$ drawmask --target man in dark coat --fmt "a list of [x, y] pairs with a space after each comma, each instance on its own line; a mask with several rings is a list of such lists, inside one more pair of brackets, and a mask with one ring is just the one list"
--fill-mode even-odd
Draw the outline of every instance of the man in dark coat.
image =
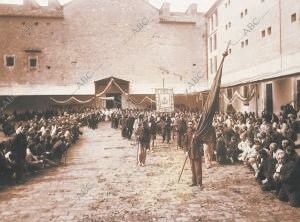
[[195, 131], [192, 127], [192, 123], [190, 122], [189, 122], [187, 131], [185, 134], [184, 139], [185, 151], [189, 153], [186, 154], [189, 156], [192, 174], [192, 184], [189, 186], [195, 186], [199, 185], [202, 190], [202, 162], [203, 144], [194, 140], [193, 136]]
[[216, 149], [217, 156], [216, 159], [219, 164], [223, 164], [227, 163], [226, 152], [226, 147], [224, 139], [222, 135], [222, 132], [217, 132], [216, 135], [217, 136]]
[[131, 113], [129, 116], [130, 117], [128, 117], [126, 122], [127, 132], [128, 139], [131, 139], [133, 131], [133, 127], [135, 119]]
[[16, 183], [20, 184], [23, 183], [24, 183], [24, 174], [26, 162], [25, 159], [26, 155], [27, 141], [26, 136], [21, 130], [13, 137], [11, 146], [12, 148], [12, 153], [14, 154], [15, 158], [16, 166], [15, 164], [16, 179]]
[[183, 114], [181, 114], [180, 118], [177, 122], [177, 144], [179, 148], [182, 148], [183, 147], [182, 142], [182, 137], [183, 139], [185, 132], [186, 134], [187, 126], [186, 121], [184, 119]]
[[285, 202], [289, 201], [291, 206], [296, 207], [300, 207], [300, 161], [299, 156], [297, 156], [291, 151], [289, 150], [293, 150], [293, 147], [288, 147], [287, 149], [288, 151], [284, 157], [282, 167], [278, 169], [277, 167], [276, 172], [274, 175], [275, 180], [277, 180], [277, 191], [278, 191], [277, 195], [278, 199]]

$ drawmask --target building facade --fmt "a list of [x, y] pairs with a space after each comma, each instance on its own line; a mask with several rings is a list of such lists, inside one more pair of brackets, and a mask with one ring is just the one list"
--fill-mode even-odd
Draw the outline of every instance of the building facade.
[[250, 111], [260, 113], [264, 110], [271, 112], [279, 113], [281, 105], [291, 104], [298, 108], [300, 107], [300, 59], [300, 21], [299, 17], [300, 9], [300, 2], [296, 0], [247, 0], [243, 1], [231, 0], [218, 0], [206, 14], [208, 27], [208, 35], [207, 39], [208, 47], [208, 78], [211, 83], [216, 71], [218, 60], [219, 62], [228, 43], [229, 45], [229, 54], [224, 63], [222, 83], [221, 106], [221, 111]]
[[[23, 5], [0, 5], [0, 40], [5, 43], [0, 46], [0, 56], [3, 60], [0, 64], [0, 94], [4, 100], [7, 95], [15, 96], [15, 101], [6, 108], [30, 109], [36, 108], [41, 109], [51, 105], [68, 104], [77, 104], [75, 100], [88, 101], [93, 96], [99, 94], [94, 101], [89, 102], [89, 104], [105, 107], [107, 102], [104, 98], [114, 96], [121, 100], [122, 107], [147, 107], [152, 106], [151, 100], [147, 99], [140, 103], [146, 97], [153, 98], [155, 88], [173, 88], [176, 95], [175, 101], [178, 105], [186, 102], [186, 92], [196, 92], [201, 90], [201, 84], [189, 85], [190, 80], [197, 76], [198, 83], [206, 83], [206, 20], [204, 14], [197, 12], [197, 6], [192, 4], [185, 13], [176, 13], [170, 12], [170, 5], [165, 3], [159, 11], [147, 1], [119, 0], [74, 0], [63, 7], [55, 0], [51, 0], [47, 7], [40, 6], [32, 0], [26, 0]], [[113, 85], [100, 95], [101, 88], [105, 89], [105, 85], [99, 86], [95, 85], [104, 83], [107, 78], [116, 80]], [[118, 80], [128, 82], [127, 88], [119, 88]], [[72, 95], [74, 100], [69, 100]]]

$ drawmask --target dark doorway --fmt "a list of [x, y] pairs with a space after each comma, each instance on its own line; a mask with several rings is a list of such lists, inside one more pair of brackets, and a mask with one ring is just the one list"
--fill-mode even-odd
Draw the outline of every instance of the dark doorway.
[[121, 97], [122, 99], [121, 93], [108, 93], [107, 92], [106, 97], [114, 97], [114, 100], [107, 100], [106, 103], [106, 107], [107, 109], [118, 108], [122, 108], [122, 102]]
[[266, 112], [269, 113], [273, 113], [273, 96], [272, 83], [268, 83], [270, 84], [266, 84]]

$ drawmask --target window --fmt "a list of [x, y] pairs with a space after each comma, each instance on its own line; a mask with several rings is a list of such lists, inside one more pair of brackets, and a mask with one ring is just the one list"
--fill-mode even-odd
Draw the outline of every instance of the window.
[[211, 20], [211, 25], [213, 31], [214, 29], [214, 19], [212, 15]]
[[228, 5], [230, 5], [231, 1], [229, 0], [228, 1]]
[[15, 56], [13, 55], [8, 55], [10, 56], [6, 56], [6, 61], [5, 64], [6, 62], [6, 67], [14, 67], [15, 65]]
[[241, 18], [243, 18], [243, 12], [241, 12]]
[[268, 29], [268, 35], [271, 35], [272, 30], [270, 26]]
[[245, 10], [245, 15], [249, 14], [248, 13], [248, 10], [246, 8]]
[[212, 57], [210, 60], [210, 73], [213, 74], [213, 68]]
[[227, 3], [225, 3], [225, 8], [227, 8]]
[[210, 52], [212, 52], [212, 37], [210, 37], [209, 40], [209, 44]]
[[291, 23], [295, 22], [296, 20], [296, 13], [295, 13], [291, 15]]
[[231, 54], [232, 50], [230, 48], [229, 50], [229, 54]]
[[228, 25], [229, 29], [231, 26], [231, 22], [229, 22]]
[[29, 57], [29, 68], [32, 69], [37, 69], [38, 62], [37, 61], [37, 57]]
[[217, 37], [215, 33], [214, 35], [214, 50], [218, 49], [217, 48]]
[[241, 48], [244, 48], [244, 42], [242, 40], [241, 44]]
[[225, 28], [227, 31], [228, 28], [227, 24], [226, 24]]
[[249, 39], [245, 40], [245, 44], [247, 47], [248, 43], [248, 40]]
[[217, 56], [214, 57], [215, 73], [216, 72], [217, 72], [218, 67], [217, 60]]
[[265, 36], [265, 31], [264, 29], [261, 33], [263, 39]]
[[215, 25], [217, 28], [218, 24], [218, 13], [216, 11], [215, 16]]

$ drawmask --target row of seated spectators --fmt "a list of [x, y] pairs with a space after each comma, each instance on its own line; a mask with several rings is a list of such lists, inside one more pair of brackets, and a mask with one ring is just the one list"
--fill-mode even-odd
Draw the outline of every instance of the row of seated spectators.
[[289, 201], [292, 206], [296, 207], [300, 207], [300, 160], [296, 150], [297, 133], [299, 133], [299, 122], [296, 111], [289, 105], [282, 107], [282, 111], [279, 115], [262, 113], [262, 118], [257, 118], [253, 113], [247, 114], [238, 113], [231, 115], [216, 115], [213, 124], [216, 130], [216, 156], [217, 160], [220, 164], [224, 164], [238, 162], [242, 162], [253, 170], [256, 180], [260, 184], [263, 191], [270, 191], [274, 192], [279, 200], [284, 201]]
[[73, 144], [74, 144], [82, 133], [79, 127], [84, 126], [95, 127], [102, 118], [104, 118], [100, 111], [91, 109], [90, 109], [79, 112], [70, 110], [66, 111], [54, 111], [42, 113], [32, 113], [3, 115], [2, 118], [2, 127], [4, 132], [4, 126], [10, 126], [12, 133], [10, 133], [7, 140], [0, 142], [0, 186], [4, 184], [11, 184], [15, 178], [16, 183], [24, 183], [26, 173], [34, 173], [45, 167], [58, 166], [64, 160], [61, 158], [66, 157], [67, 149]]

